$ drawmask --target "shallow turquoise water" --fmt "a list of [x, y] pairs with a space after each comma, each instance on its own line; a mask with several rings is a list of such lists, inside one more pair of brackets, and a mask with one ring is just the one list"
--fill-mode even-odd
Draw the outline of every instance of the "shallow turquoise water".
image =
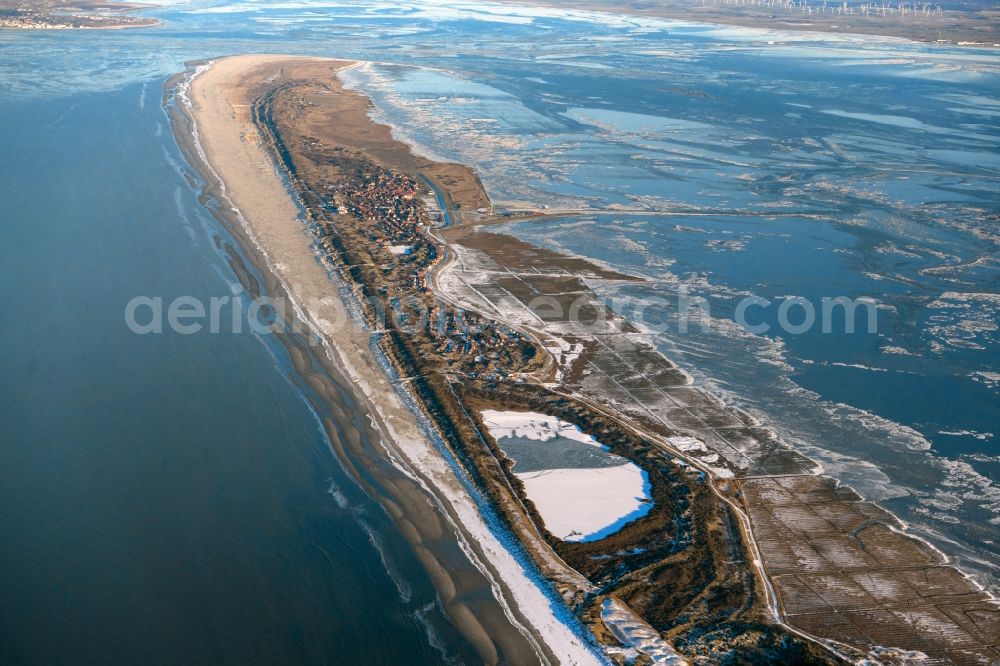
[[380, 61], [351, 75], [377, 102], [381, 117], [430, 153], [475, 164], [495, 200], [572, 208], [631, 207], [513, 228], [526, 238], [614, 263], [651, 277], [649, 285], [604, 294], [626, 313], [642, 295], [672, 299], [682, 285], [708, 300], [717, 323], [730, 321], [737, 300], [750, 292], [778, 303], [782, 297], [871, 296], [880, 302], [877, 333], [745, 336], [726, 326], [678, 335], [671, 307], [646, 313], [669, 327], [656, 341], [697, 378], [755, 414], [834, 473], [885, 504], [990, 579], [1000, 559], [998, 323], [998, 57], [990, 53], [866, 38], [816, 38], [577, 15], [566, 21], [522, 8], [499, 14], [481, 6], [295, 4], [191, 2], [160, 9], [164, 27], [131, 33], [0, 34], [0, 264], [3, 268], [0, 373], [4, 430], [0, 452], [0, 590], [0, 643], [5, 661], [351, 661], [363, 656], [408, 662], [467, 657], [466, 647], [436, 611], [432, 588], [382, 514], [346, 480], [293, 382], [279, 348], [250, 334], [136, 337], [124, 326], [124, 304], [137, 295], [228, 296], [233, 279], [210, 236], [216, 230], [178, 169], [183, 168], [159, 104], [163, 80], [190, 59], [242, 52], [314, 53]]

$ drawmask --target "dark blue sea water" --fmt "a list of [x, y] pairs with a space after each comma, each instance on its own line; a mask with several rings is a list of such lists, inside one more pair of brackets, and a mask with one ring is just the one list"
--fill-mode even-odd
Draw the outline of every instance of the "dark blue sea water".
[[[470, 4], [224, 3], [198, 0], [157, 9], [165, 25], [150, 30], [95, 33], [0, 33], [0, 249], [2, 437], [0, 441], [0, 662], [417, 662], [468, 658], [469, 649], [436, 609], [432, 586], [389, 521], [344, 475], [295, 384], [280, 346], [250, 334], [136, 336], [125, 327], [124, 306], [133, 296], [229, 296], [234, 278], [212, 236], [226, 237], [196, 200], [160, 105], [163, 81], [190, 59], [245, 52], [313, 53], [378, 61], [351, 74], [397, 131], [429, 153], [475, 165], [498, 205], [544, 205], [578, 212], [554, 222], [517, 224], [510, 231], [552, 247], [583, 254], [650, 277], [649, 284], [601, 292], [627, 314], [643, 296], [661, 296], [668, 305], [647, 311], [647, 324], [665, 326], [656, 343], [696, 378], [750, 411], [837, 476], [882, 502], [994, 585], [1000, 556], [1000, 421], [998, 163], [1000, 57], [991, 52], [864, 38], [760, 32]], [[871, 297], [879, 303], [876, 331], [859, 334], [779, 331], [772, 310], [753, 310], [752, 323], [772, 323], [768, 333], [752, 336], [731, 325], [738, 300], [753, 293], [778, 305], [784, 298]], [[713, 325], [678, 333], [674, 303], [681, 287], [709, 302]]]
[[229, 294], [235, 281], [211, 236], [220, 233], [176, 167], [181, 161], [158, 103], [159, 85], [151, 85], [146, 108], [139, 108], [142, 83], [120, 89], [0, 103], [0, 160], [4, 189], [0, 204], [2, 378], [0, 469], [0, 597], [0, 663], [430, 663], [474, 655], [436, 607], [436, 595], [423, 570], [380, 507], [358, 491], [331, 454], [319, 425], [292, 381], [288, 363], [276, 342], [246, 334], [137, 336], [125, 326], [124, 305], [137, 294], [207, 298]]

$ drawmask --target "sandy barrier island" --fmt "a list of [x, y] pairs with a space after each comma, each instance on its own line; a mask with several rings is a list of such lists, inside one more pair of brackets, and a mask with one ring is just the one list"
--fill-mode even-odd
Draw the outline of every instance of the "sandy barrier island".
[[[394, 520], [433, 580], [446, 613], [486, 663], [556, 663], [717, 661], [723, 658], [817, 664], [864, 660], [897, 664], [918, 656], [948, 664], [993, 657], [1000, 607], [932, 548], [909, 535], [895, 517], [829, 478], [750, 415], [724, 405], [658, 352], [647, 335], [607, 309], [587, 284], [632, 278], [576, 257], [558, 255], [488, 229], [525, 212], [494, 211], [476, 174], [466, 165], [437, 162], [418, 156], [369, 117], [371, 102], [338, 80], [348, 61], [266, 55], [234, 57], [197, 65], [168, 83], [167, 104], [181, 148], [204, 177], [206, 202], [245, 251], [227, 251], [233, 271], [250, 293], [289, 297], [318, 347], [293, 331], [278, 333], [340, 460]], [[508, 453], [482, 420], [490, 410], [558, 419], [608, 448], [616, 465], [624, 461], [642, 468], [649, 502], [632, 521], [591, 540], [553, 536]], [[432, 316], [417, 328], [410, 323], [418, 310]], [[371, 423], [359, 423], [350, 413], [367, 413]]]
[[[264, 146], [247, 138], [251, 123], [247, 79], [264, 66], [303, 60], [284, 56], [255, 55], [235, 57], [194, 66], [191, 71], [168, 82], [168, 96], [174, 95], [173, 122], [182, 149], [206, 179], [205, 192], [220, 204], [214, 211], [235, 236], [246, 243], [250, 260], [260, 259], [265, 293], [276, 298], [286, 293], [296, 304], [309, 304], [297, 313], [320, 332], [327, 345], [320, 348], [286, 339], [296, 369], [321, 398], [312, 404], [322, 418], [335, 452], [368, 492], [377, 498], [395, 521], [432, 579], [447, 615], [480, 654], [484, 663], [601, 663], [567, 615], [559, 616], [557, 607], [483, 519], [473, 499], [395, 391], [370, 349], [370, 335], [347, 311], [327, 273], [317, 262], [298, 209]], [[350, 396], [370, 418], [362, 427], [353, 424], [341, 405]], [[351, 62], [318, 61], [328, 74]], [[245, 275], [234, 258], [236, 275]], [[328, 323], [339, 322], [334, 331]]]

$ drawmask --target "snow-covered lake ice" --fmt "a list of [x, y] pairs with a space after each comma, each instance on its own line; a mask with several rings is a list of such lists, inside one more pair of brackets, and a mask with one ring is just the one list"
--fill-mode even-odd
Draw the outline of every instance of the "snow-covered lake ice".
[[535, 412], [484, 410], [482, 416], [487, 429], [507, 456], [515, 461], [514, 472], [523, 484], [528, 497], [535, 505], [548, 531], [558, 538], [568, 541], [594, 541], [615, 533], [628, 523], [648, 513], [652, 506], [648, 476], [642, 469], [625, 459], [609, 452], [608, 448], [572, 424], [555, 417]]

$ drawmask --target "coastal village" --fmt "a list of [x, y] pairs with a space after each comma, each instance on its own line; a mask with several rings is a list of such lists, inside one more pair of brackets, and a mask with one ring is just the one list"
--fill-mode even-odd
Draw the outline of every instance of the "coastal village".
[[[479, 379], [491, 386], [515, 380], [535, 355], [534, 346], [517, 331], [441, 302], [433, 296], [428, 286], [428, 275], [440, 262], [438, 251], [428, 234], [430, 229], [444, 221], [443, 211], [431, 211], [426, 203], [433, 200], [417, 180], [374, 164], [356, 166], [354, 178], [328, 185], [321, 197], [322, 204], [309, 210], [318, 245], [338, 267], [349, 267], [352, 272], [367, 274], [375, 278], [360, 296], [377, 328], [385, 330], [389, 317], [394, 325], [409, 330], [419, 327], [423, 344], [419, 346], [419, 356], [434, 357], [448, 371], [469, 379]], [[351, 216], [352, 228], [348, 232], [338, 222], [342, 216]], [[342, 238], [356, 236], [365, 242], [347, 243]]]
[[142, 5], [129, 3], [104, 3], [99, 0], [79, 0], [72, 2], [57, 4], [44, 1], [40, 2], [29, 2], [0, 0], [0, 30], [59, 30], [82, 29], [113, 29], [158, 26], [159, 20], [134, 16], [128, 12], [146, 7]]
[[0, 15], [0, 29], [43, 30], [61, 30], [74, 29], [146, 26], [154, 23], [130, 17], [115, 16], [111, 17], [96, 15], [77, 15], [66, 17], [57, 17], [44, 12], [25, 12]]

